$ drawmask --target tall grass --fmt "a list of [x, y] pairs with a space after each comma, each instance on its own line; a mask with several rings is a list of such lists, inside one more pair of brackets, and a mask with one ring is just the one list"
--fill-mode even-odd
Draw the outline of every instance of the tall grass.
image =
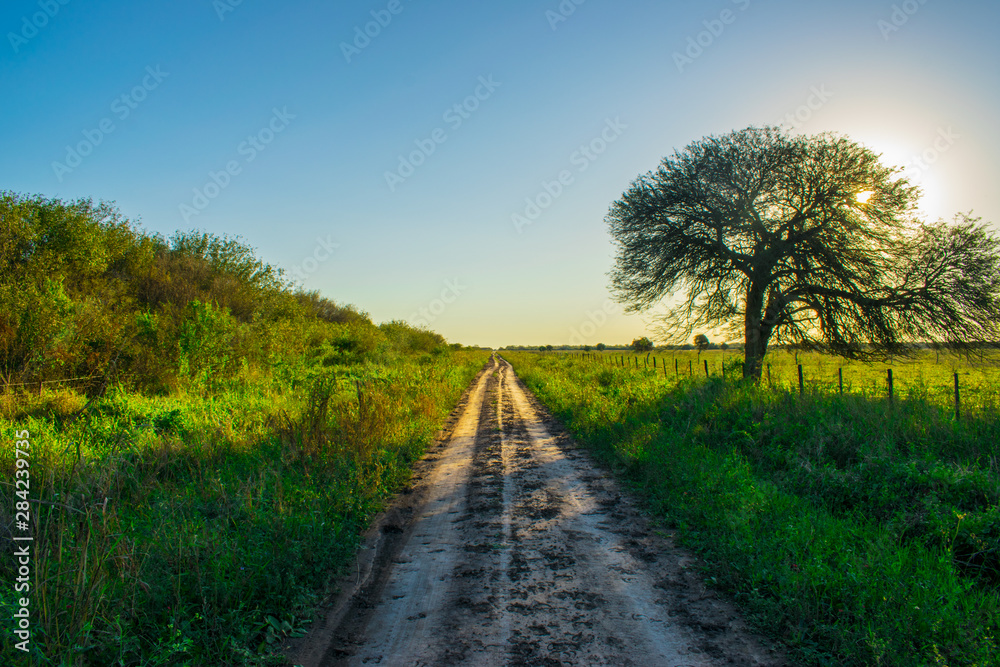
[[[32, 582], [32, 654], [26, 657], [14, 650], [11, 632], [2, 634], [3, 661], [48, 665], [195, 665], [280, 664], [277, 647], [286, 636], [303, 633], [337, 571], [353, 553], [360, 533], [389, 496], [408, 480], [409, 465], [419, 457], [489, 354], [478, 350], [389, 355], [354, 363], [325, 363], [319, 358], [270, 373], [251, 372], [206, 390], [198, 383], [158, 398], [113, 389], [81, 413], [85, 399], [65, 390], [5, 396], [0, 404], [0, 440], [12, 444], [14, 430], [29, 429], [33, 444], [31, 488], [35, 542]], [[5, 539], [0, 564], [3, 580], [13, 580], [12, 542]], [[17, 600], [11, 584], [0, 591], [0, 613], [10, 618]], [[13, 480], [13, 450], [0, 451], [0, 476]], [[3, 526], [13, 518], [3, 506]]]
[[1000, 470], [997, 459], [1000, 425], [995, 409], [997, 388], [981, 387], [974, 410], [956, 423], [949, 404], [912, 392], [890, 404], [883, 396], [812, 390], [799, 397], [796, 379], [794, 391], [746, 385], [732, 377], [674, 377], [672, 363], [667, 373], [582, 361], [578, 356], [505, 353], [525, 382], [567, 427], [605, 462], [628, 479], [672, 532], [706, 559], [705, 580], [736, 598], [759, 628], [785, 641], [802, 664], [845, 665], [988, 665], [1000, 662], [996, 638], [1000, 617]]

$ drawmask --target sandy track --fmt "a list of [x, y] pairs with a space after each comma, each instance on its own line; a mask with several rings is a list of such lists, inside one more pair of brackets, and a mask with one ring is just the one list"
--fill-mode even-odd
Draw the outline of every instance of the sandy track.
[[334, 605], [326, 621], [289, 654], [296, 665], [667, 665], [672, 667], [710, 665], [784, 665], [786, 660], [750, 633], [736, 611], [703, 588], [692, 559], [651, 528], [606, 473], [596, 468], [527, 392], [508, 363], [496, 357], [474, 383], [452, 423], [450, 437], [442, 441], [417, 468], [413, 488], [402, 496], [371, 532], [357, 567], [357, 577], [345, 579], [346, 592]]

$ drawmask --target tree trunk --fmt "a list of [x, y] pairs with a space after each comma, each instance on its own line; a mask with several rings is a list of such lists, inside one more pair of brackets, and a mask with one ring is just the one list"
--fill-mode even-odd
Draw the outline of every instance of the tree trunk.
[[761, 375], [763, 359], [766, 351], [770, 330], [766, 331], [763, 323], [764, 297], [763, 290], [751, 286], [747, 294], [745, 318], [745, 344], [744, 381], [759, 382]]
[[766, 352], [766, 342], [764, 342], [759, 320], [755, 325], [748, 323], [746, 327], [744, 374], [744, 379], [748, 381], [758, 382], [760, 380], [764, 356]]

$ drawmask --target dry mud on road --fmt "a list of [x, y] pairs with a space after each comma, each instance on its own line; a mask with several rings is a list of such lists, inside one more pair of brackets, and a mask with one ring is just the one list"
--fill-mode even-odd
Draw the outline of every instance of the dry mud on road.
[[416, 468], [413, 484], [371, 530], [354, 572], [341, 583], [346, 589], [321, 625], [287, 655], [300, 665], [664, 665], [673, 667], [711, 665], [785, 665], [783, 657], [749, 632], [736, 610], [703, 587], [694, 560], [654, 531], [606, 473], [595, 467], [520, 383], [509, 364], [495, 356], [473, 384], [449, 425], [450, 431]]

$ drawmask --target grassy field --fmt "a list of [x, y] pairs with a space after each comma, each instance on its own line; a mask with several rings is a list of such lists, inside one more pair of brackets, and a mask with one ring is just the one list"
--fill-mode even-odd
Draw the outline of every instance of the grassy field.
[[[113, 389], [81, 413], [88, 399], [69, 390], [46, 389], [39, 395], [11, 392], [0, 397], [0, 439], [9, 445], [0, 452], [0, 475], [13, 487], [15, 432], [29, 431], [31, 444], [30, 489], [34, 534], [31, 665], [184, 665], [280, 664], [268, 656], [284, 636], [302, 633], [337, 569], [352, 556], [358, 537], [382, 502], [407, 479], [411, 462], [419, 457], [490, 353], [446, 350], [434, 354], [391, 354], [351, 364], [332, 364], [321, 352], [264, 372], [248, 372], [207, 388], [196, 383], [183, 384], [167, 396], [153, 396]], [[29, 657], [14, 650], [12, 632], [2, 633], [3, 664], [28, 663]], [[9, 530], [0, 569], [4, 581], [14, 582], [14, 559]], [[0, 612], [10, 620], [18, 597], [12, 584], [3, 586]], [[13, 526], [13, 507], [3, 507], [3, 526]]]
[[[710, 378], [698, 366], [698, 352], [657, 352], [650, 356], [616, 353], [597, 355], [504, 352], [526, 383], [562, 422], [606, 464], [629, 481], [669, 532], [706, 559], [705, 581], [736, 599], [759, 629], [784, 640], [802, 665], [988, 665], [1000, 663], [996, 637], [1000, 618], [1000, 482], [998, 401], [1000, 397], [996, 360], [972, 361], [930, 354], [904, 364], [893, 363], [896, 401], [886, 400], [885, 365], [848, 364], [815, 355], [801, 356], [807, 392], [800, 397], [795, 356], [784, 351], [770, 355], [771, 381], [754, 388], [738, 381], [740, 358], [726, 351], [726, 377], [722, 375], [723, 351], [708, 352]], [[962, 417], [955, 421], [952, 400], [954, 372], [962, 381]], [[837, 371], [843, 365], [845, 393], [840, 396]]]

